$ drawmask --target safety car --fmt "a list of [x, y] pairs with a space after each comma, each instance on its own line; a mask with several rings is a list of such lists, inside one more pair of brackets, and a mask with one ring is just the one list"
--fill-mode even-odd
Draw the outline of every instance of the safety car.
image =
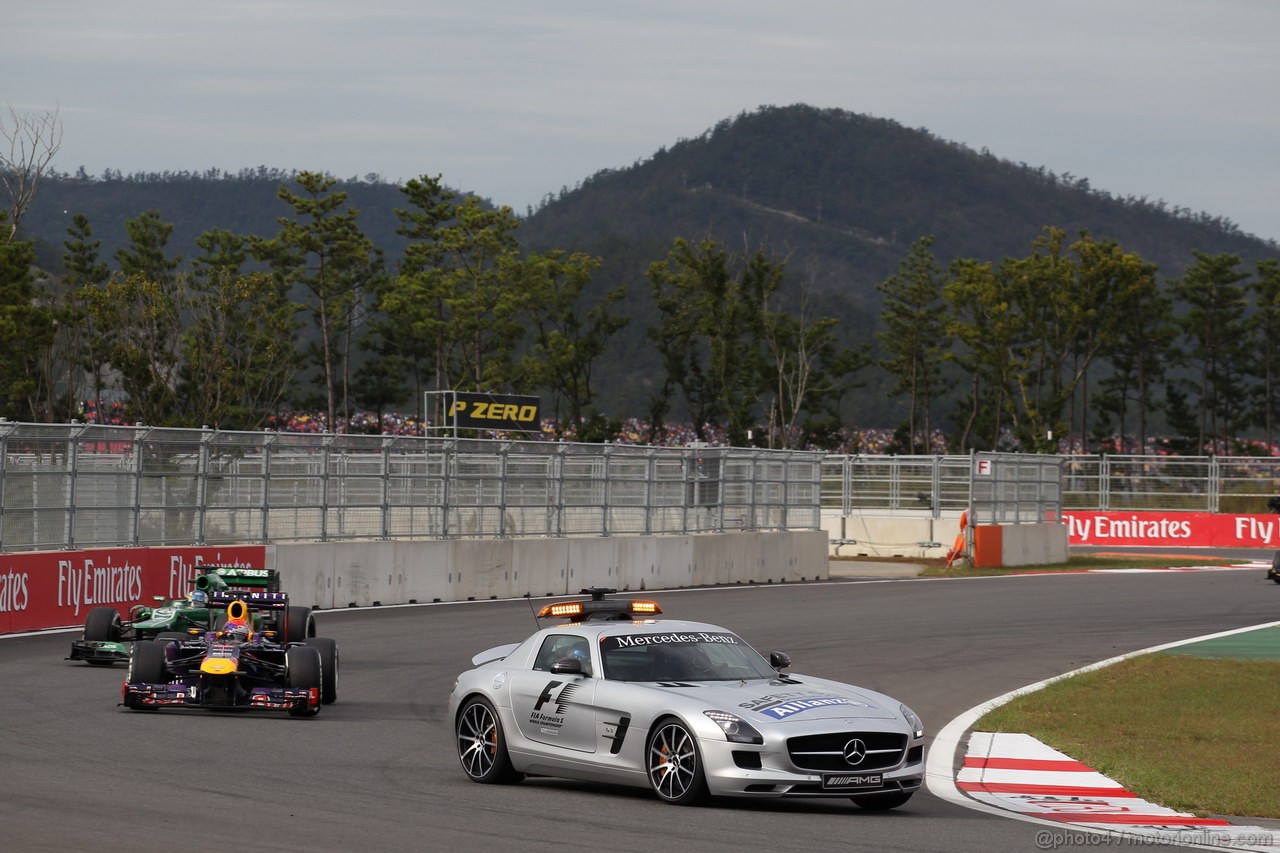
[[524, 641], [495, 647], [473, 657], [473, 668], [457, 677], [446, 713], [463, 773], [475, 783], [511, 783], [528, 776], [550, 776], [650, 788], [661, 800], [678, 805], [697, 804], [713, 796], [759, 798], [805, 797], [848, 798], [864, 808], [882, 810], [903, 806], [922, 785], [925, 735], [920, 718], [906, 705], [886, 695], [833, 680], [787, 672], [791, 661], [785, 653], [773, 651], [767, 659], [729, 629], [702, 622], [657, 619], [662, 609], [653, 601], [606, 598], [613, 590], [592, 589], [590, 599], [550, 603], [538, 615], [539, 620], [557, 618]]

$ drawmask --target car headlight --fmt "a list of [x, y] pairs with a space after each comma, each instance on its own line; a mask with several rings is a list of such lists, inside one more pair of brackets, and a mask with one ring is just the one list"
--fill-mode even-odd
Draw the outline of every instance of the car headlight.
[[753, 744], [763, 744], [763, 736], [748, 723], [732, 713], [715, 710], [708, 710], [703, 713], [719, 726], [724, 733], [728, 741], [736, 743]]
[[924, 733], [922, 721], [911, 709], [904, 704], [900, 704], [900, 711], [911, 729], [913, 734], [913, 738], [922, 738]]

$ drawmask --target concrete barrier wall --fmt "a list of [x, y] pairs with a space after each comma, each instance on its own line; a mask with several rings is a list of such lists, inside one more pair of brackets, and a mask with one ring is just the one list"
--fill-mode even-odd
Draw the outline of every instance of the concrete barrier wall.
[[[936, 519], [923, 515], [872, 516], [858, 515], [842, 516], [838, 513], [823, 512], [822, 526], [829, 536], [829, 552], [831, 556], [860, 556], [944, 558], [960, 533], [959, 516]], [[998, 558], [1004, 566], [1041, 565], [1067, 562], [1069, 528], [1064, 524], [999, 524], [1001, 539]], [[920, 543], [938, 543], [931, 547]]]
[[1002, 566], [1027, 566], [1065, 563], [1068, 558], [1068, 529], [1066, 524], [1047, 523], [1043, 524], [1016, 524], [1002, 525], [1003, 540], [1001, 552]]
[[271, 547], [273, 566], [280, 571], [283, 586], [299, 604], [324, 608], [571, 594], [591, 585], [634, 591], [718, 584], [771, 583], [827, 578], [827, 534], [822, 531], [778, 531], [662, 536], [627, 536], [530, 539], [477, 539], [279, 544]]
[[875, 516], [855, 514], [847, 516], [824, 511], [821, 520], [823, 530], [829, 534], [832, 556], [912, 557], [919, 558], [945, 557], [959, 530], [959, 516], [934, 519], [928, 515]]

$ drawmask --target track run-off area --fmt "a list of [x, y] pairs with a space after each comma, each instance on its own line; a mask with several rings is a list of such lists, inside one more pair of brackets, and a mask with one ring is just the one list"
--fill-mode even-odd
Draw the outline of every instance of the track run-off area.
[[[470, 851], [610, 850], [615, 851], [1023, 851], [1080, 846], [1151, 850], [1181, 848], [1121, 839], [1044, 842], [1040, 826], [967, 807], [924, 790], [892, 813], [869, 813], [844, 800], [724, 800], [697, 809], [666, 806], [647, 791], [535, 778], [510, 787], [471, 784], [458, 767], [451, 729], [442, 717], [454, 678], [481, 649], [523, 639], [536, 628], [530, 602], [524, 599], [319, 612], [319, 634], [337, 639], [342, 653], [339, 699], [313, 720], [263, 713], [131, 712], [117, 706], [125, 667], [94, 668], [66, 660], [73, 632], [0, 637], [0, 849], [7, 851], [153, 850]], [[671, 618], [704, 621], [729, 627], [761, 651], [786, 650], [794, 672], [838, 679], [887, 693], [914, 707], [932, 738], [948, 723], [997, 696], [1078, 668], [1147, 647], [1278, 620], [1280, 589], [1257, 570], [1226, 569], [1198, 572], [1032, 574], [990, 578], [823, 582], [648, 592]]]

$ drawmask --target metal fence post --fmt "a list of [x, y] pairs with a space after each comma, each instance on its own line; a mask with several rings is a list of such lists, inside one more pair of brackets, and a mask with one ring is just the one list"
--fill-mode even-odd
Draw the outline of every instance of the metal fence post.
[[651, 535], [653, 530], [653, 517], [655, 513], [654, 498], [657, 476], [656, 452], [651, 448], [646, 453], [646, 477], [644, 487], [644, 521], [642, 527], [643, 535]]
[[1214, 513], [1218, 512], [1220, 504], [1220, 496], [1222, 485], [1222, 472], [1219, 460], [1216, 455], [1209, 455], [1208, 460], [1208, 481], [1207, 486], [1208, 512]]
[[380, 538], [385, 540], [390, 538], [391, 518], [391, 502], [390, 471], [391, 467], [390, 452], [395, 441], [393, 437], [384, 436], [381, 442], [380, 452], [381, 472], [381, 531]]
[[441, 449], [441, 471], [442, 481], [441, 504], [441, 536], [447, 538], [450, 534], [450, 506], [452, 474], [456, 469], [456, 444], [459, 439], [455, 438], [445, 440]]
[[1104, 496], [1100, 508], [1104, 510], [1109, 511], [1112, 507], [1113, 489], [1112, 460], [1110, 456], [1105, 455], [1101, 458], [1103, 463], [1102, 468], [1103, 474], [1102, 487]]
[[208, 506], [208, 485], [210, 461], [210, 451], [209, 446], [217, 433], [206, 426], [202, 430], [200, 448], [197, 464], [197, 506], [195, 510], [195, 545], [205, 545], [206, 521], [206, 514]]
[[499, 448], [498, 482], [498, 521], [497, 536], [502, 537], [507, 536], [506, 523], [508, 492], [509, 460], [511, 445], [511, 441], [504, 441]]
[[329, 467], [331, 443], [333, 439], [331, 435], [326, 434], [321, 443], [320, 500], [320, 542], [328, 541], [329, 515], [330, 496], [329, 491]]
[[276, 436], [272, 434], [264, 435], [263, 450], [263, 485], [260, 509], [261, 515], [261, 527], [259, 541], [264, 542], [269, 542], [270, 520], [269, 521], [270, 511], [272, 451]]
[[930, 502], [932, 510], [931, 516], [935, 521], [941, 518], [942, 491], [941, 484], [941, 471], [942, 457], [936, 455], [932, 458], [931, 485], [931, 498]]
[[601, 502], [602, 506], [601, 530], [599, 536], [610, 536], [610, 456], [612, 452], [612, 445], [605, 444], [602, 451], [602, 461], [603, 469]]
[[144, 466], [145, 438], [148, 431], [143, 431], [135, 434], [133, 443], [134, 451], [133, 455], [134, 491], [131, 512], [131, 530], [130, 545], [137, 548], [140, 543], [142, 489]]
[[554, 521], [553, 527], [555, 536], [564, 536], [565, 497], [564, 468], [564, 459], [566, 451], [566, 445], [558, 444], [552, 460], [553, 473], [550, 479], [552, 487], [555, 493], [551, 502]]
[[77, 494], [79, 438], [83, 430], [72, 430], [68, 436], [67, 461], [68, 475], [69, 479], [67, 492], [68, 496], [68, 505], [65, 518], [67, 526], [66, 547], [73, 550], [76, 546], [75, 525]]

